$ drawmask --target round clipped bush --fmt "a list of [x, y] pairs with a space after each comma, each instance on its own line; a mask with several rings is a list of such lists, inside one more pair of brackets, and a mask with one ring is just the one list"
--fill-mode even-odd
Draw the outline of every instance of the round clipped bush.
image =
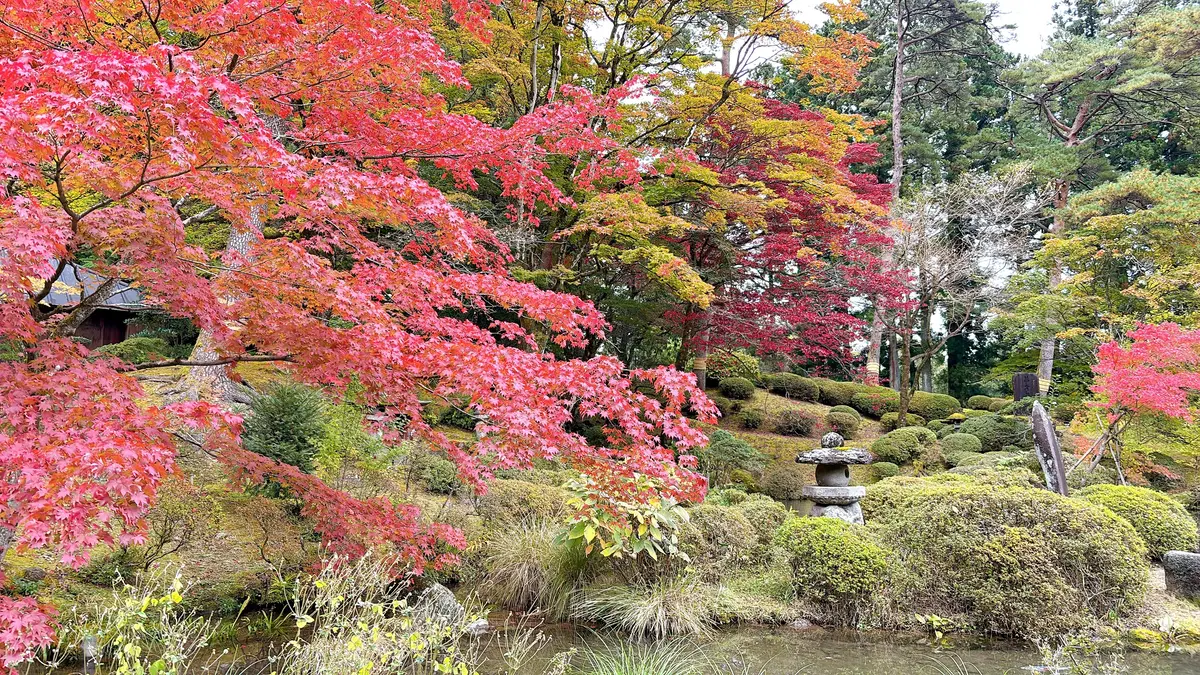
[[779, 412], [773, 430], [778, 434], [787, 436], [802, 437], [810, 435], [815, 427], [816, 421], [815, 417], [800, 410], [789, 409]]
[[906, 431], [898, 430], [889, 433], [877, 440], [871, 445], [870, 450], [878, 460], [900, 464], [908, 463], [919, 453], [921, 445], [919, 439], [913, 434]]
[[168, 358], [172, 350], [165, 340], [159, 338], [145, 337], [132, 337], [120, 342], [101, 346], [92, 351], [98, 353], [113, 356], [127, 363], [136, 365]]
[[830, 412], [826, 414], [825, 421], [830, 428], [846, 438], [852, 438], [857, 431], [860, 423], [860, 417], [839, 412]]
[[733, 402], [727, 397], [709, 394], [709, 398], [718, 409], [723, 417], [728, 417], [733, 411]]
[[758, 359], [751, 355], [738, 351], [719, 350], [709, 354], [706, 360], [706, 377], [718, 381], [733, 377], [745, 378], [751, 381], [757, 381], [760, 376], [760, 364]]
[[705, 503], [711, 503], [723, 506], [733, 506], [739, 504], [747, 499], [748, 495], [744, 490], [734, 487], [724, 487], [720, 488], [709, 489], [705, 497]]
[[762, 412], [758, 410], [744, 410], [740, 416], [740, 420], [742, 428], [751, 430], [760, 429], [764, 422], [764, 416]]
[[742, 469], [736, 469], [730, 472], [729, 483], [742, 489], [748, 492], [758, 491], [758, 484], [753, 474], [749, 471]]
[[758, 534], [758, 545], [763, 546], [769, 545], [772, 541], [777, 530], [792, 512], [781, 503], [762, 495], [755, 495], [736, 505], [736, 506], [753, 526]]
[[568, 495], [561, 487], [538, 484], [519, 480], [506, 480], [498, 479], [490, 482], [486, 493], [479, 497], [476, 511], [485, 523], [510, 524], [524, 521], [543, 520], [559, 520], [566, 514]]
[[[880, 423], [885, 431], [892, 431], [899, 427], [899, 412], [890, 412], [880, 416]], [[906, 426], [912, 425], [925, 424], [924, 418], [911, 412], [906, 414]]]
[[879, 390], [865, 391], [854, 394], [851, 398], [850, 405], [863, 415], [877, 419], [887, 413], [898, 412], [900, 402], [899, 393], [881, 388]]
[[889, 597], [899, 611], [958, 616], [978, 630], [1023, 637], [1060, 635], [1138, 608], [1147, 589], [1149, 576], [1145, 545], [1130, 525], [1112, 512], [1078, 499], [1066, 498], [1046, 490], [1013, 485], [1004, 472], [981, 472], [977, 477], [946, 473], [924, 478], [897, 477], [870, 485], [861, 506], [877, 541], [885, 541], [894, 552]]
[[757, 543], [758, 532], [743, 512], [737, 508], [706, 503], [689, 509], [689, 524], [685, 526], [681, 544], [696, 565], [714, 570], [748, 561], [752, 549]]
[[747, 378], [737, 377], [730, 377], [721, 380], [718, 387], [721, 394], [731, 399], [738, 400], [748, 400], [753, 396], [755, 389], [753, 382]]
[[775, 542], [786, 554], [790, 563], [796, 592], [811, 599], [823, 601], [841, 602], [867, 595], [878, 588], [887, 573], [889, 553], [871, 540], [865, 527], [833, 518], [809, 518], [793, 517], [785, 521], [776, 532]]
[[992, 397], [984, 395], [973, 395], [968, 398], [966, 407], [972, 409], [987, 410], [994, 399]]
[[990, 412], [999, 412], [1013, 402], [1006, 399], [993, 399], [986, 409]]
[[1085, 488], [1078, 493], [1078, 498], [1108, 508], [1129, 522], [1145, 542], [1151, 557], [1158, 559], [1168, 550], [1193, 551], [1198, 545], [1197, 524], [1183, 506], [1166, 495], [1146, 488], [1126, 485], [1096, 484]]
[[996, 451], [1001, 450], [1008, 445], [1012, 445], [1025, 449], [1032, 448], [1032, 429], [1028, 420], [1018, 417], [1006, 417], [990, 414], [988, 415], [969, 418], [960, 425], [959, 432], [974, 435], [981, 441], [984, 452]]
[[760, 481], [759, 488], [762, 493], [774, 499], [781, 500], [792, 500], [801, 498], [801, 491], [806, 481], [805, 474], [799, 465], [792, 463], [782, 463], [767, 469]]
[[850, 414], [861, 421], [861, 414], [849, 405], [837, 405], [830, 408], [828, 412], [831, 413], [841, 413]]
[[851, 382], [841, 382], [825, 379], [815, 379], [819, 389], [819, 402], [828, 406], [850, 405], [852, 397], [857, 393], [866, 389], [863, 385]]
[[982, 450], [982, 444], [978, 437], [969, 434], [957, 433], [951, 433], [941, 439], [941, 445], [943, 454], [952, 465], [956, 465], [956, 462], [952, 461], [952, 456], [967, 453], [980, 453]]
[[935, 445], [938, 439], [934, 432], [922, 426], [906, 426], [895, 430], [896, 432], [903, 431], [909, 432], [915, 436], [922, 447], [929, 447]]
[[898, 465], [894, 463], [885, 461], [873, 462], [871, 466], [876, 477], [881, 480], [887, 478], [898, 475], [900, 469]]
[[944, 394], [925, 392], [914, 392], [908, 409], [926, 419], [944, 419], [963, 410], [958, 400], [951, 396]]
[[816, 402], [819, 396], [819, 386], [814, 380], [792, 373], [775, 373], [764, 377], [765, 385], [771, 392], [791, 399]]
[[939, 439], [943, 439], [952, 434], [957, 433], [956, 427], [953, 425], [946, 425], [940, 429], [936, 432]]
[[926, 423], [926, 428], [936, 433], [948, 425], [944, 420], [933, 420]]

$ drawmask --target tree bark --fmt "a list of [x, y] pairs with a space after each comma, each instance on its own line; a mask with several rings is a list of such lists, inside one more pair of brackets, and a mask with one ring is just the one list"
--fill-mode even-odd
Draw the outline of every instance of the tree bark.
[[[1041, 340], [1037, 374], [1039, 381], [1039, 391], [1041, 395], [1046, 396], [1052, 381], [1053, 368], [1057, 346], [1057, 339], [1052, 336]], [[1063, 228], [1061, 211], [1067, 204], [1069, 197], [1070, 183], [1066, 178], [1056, 181], [1053, 202], [1056, 212], [1049, 230], [1049, 234], [1058, 234]], [[1056, 258], [1049, 271], [1047, 288], [1052, 294], [1061, 281], [1062, 277], [1062, 266]]]

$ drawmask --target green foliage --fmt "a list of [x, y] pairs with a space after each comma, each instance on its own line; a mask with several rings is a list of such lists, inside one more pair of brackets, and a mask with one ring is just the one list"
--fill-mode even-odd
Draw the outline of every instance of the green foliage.
[[998, 413], [1002, 411], [1013, 402], [1003, 399], [993, 399], [986, 409], [990, 412]]
[[975, 476], [940, 474], [927, 478], [897, 477], [871, 485], [862, 504], [866, 519], [877, 537], [895, 551], [890, 598], [900, 610], [952, 617], [981, 630], [1020, 636], [1059, 635], [1138, 607], [1146, 591], [1149, 573], [1143, 542], [1129, 524], [1105, 509], [1041, 489], [1014, 486], [1021, 477], [993, 471]]
[[840, 412], [828, 412], [825, 418], [826, 423], [830, 428], [848, 439], [853, 438], [857, 431], [861, 421], [858, 416]]
[[92, 352], [113, 356], [127, 363], [135, 365], [173, 358], [173, 351], [166, 341], [152, 337], [131, 337], [121, 342], [105, 345], [97, 348]]
[[663, 485], [659, 479], [636, 473], [622, 485], [601, 484], [585, 473], [566, 483], [569, 528], [567, 538], [580, 544], [588, 556], [597, 550], [602, 557], [627, 558], [636, 559], [644, 553], [654, 560], [679, 553], [679, 534], [688, 521], [688, 512], [671, 497], [631, 498], [626, 495], [663, 494]]
[[952, 433], [940, 439], [941, 447], [946, 461], [953, 466], [958, 466], [960, 456], [969, 453], [973, 454], [982, 452], [982, 444], [978, 437], [969, 434], [957, 433]]
[[478, 588], [483, 598], [508, 609], [519, 611], [541, 610], [552, 620], [567, 619], [571, 598], [586, 563], [581, 547], [563, 541], [564, 526], [560, 519], [550, 520], [534, 519], [510, 521], [504, 528], [490, 531], [484, 546], [484, 578]]
[[455, 492], [462, 486], [458, 478], [458, 468], [455, 463], [441, 456], [429, 452], [419, 451], [412, 455], [410, 467], [414, 478], [428, 491], [438, 494], [451, 494]]
[[773, 393], [792, 399], [805, 401], [816, 402], [819, 397], [819, 386], [814, 380], [791, 373], [775, 373], [764, 376], [764, 383], [767, 389]]
[[811, 434], [816, 424], [816, 418], [812, 415], [800, 410], [788, 409], [780, 412], [777, 416], [774, 427], [775, 433], [786, 436], [803, 437]]
[[953, 414], [961, 412], [962, 408], [958, 400], [951, 396], [944, 394], [932, 393], [920, 391], [914, 393], [910, 402], [909, 410], [926, 419], [944, 419]]
[[921, 447], [920, 439], [914, 434], [906, 430], [895, 430], [878, 439], [871, 445], [870, 450], [875, 456], [879, 460], [900, 464], [906, 464], [916, 457]]
[[792, 570], [795, 589], [799, 596], [821, 601], [839, 603], [858, 600], [876, 590], [884, 580], [888, 569], [889, 553], [871, 540], [865, 527], [848, 523], [836, 518], [813, 518], [791, 517], [776, 532], [775, 543], [786, 552]]
[[1110, 509], [1119, 516], [1129, 522], [1146, 543], [1150, 556], [1157, 559], [1170, 550], [1194, 551], [1198, 543], [1197, 523], [1178, 502], [1163, 494], [1146, 488], [1126, 485], [1097, 484], [1085, 488], [1078, 493], [1078, 498]]
[[682, 530], [680, 547], [707, 578], [719, 578], [723, 571], [750, 562], [750, 555], [757, 540], [757, 531], [744, 512], [736, 507], [705, 503], [689, 509], [689, 522]]
[[762, 493], [774, 499], [781, 500], [792, 500], [801, 498], [801, 490], [805, 483], [805, 474], [799, 465], [788, 462], [775, 465], [767, 469], [760, 482], [760, 489]]
[[734, 506], [743, 502], [748, 498], [747, 492], [739, 488], [727, 487], [711, 489], [707, 492], [704, 503], [709, 503], [721, 506]]
[[735, 506], [738, 510], [742, 512], [756, 530], [759, 546], [767, 546], [772, 542], [776, 531], [792, 512], [784, 505], [764, 495], [755, 495]]
[[852, 415], [861, 422], [861, 414], [851, 406], [847, 405], [837, 405], [831, 407], [828, 412], [831, 413], [839, 413]]
[[755, 389], [754, 383], [750, 379], [739, 377], [730, 377], [721, 380], [718, 387], [721, 394], [731, 399], [738, 400], [748, 400], [753, 396]]
[[331, 486], [340, 486], [346, 479], [346, 475], [352, 468], [357, 475], [357, 480], [375, 480], [382, 481], [391, 467], [397, 451], [386, 446], [380, 438], [366, 429], [364, 409], [347, 402], [327, 407], [325, 431], [319, 440], [315, 463], [317, 474]]
[[765, 459], [762, 454], [747, 443], [725, 430], [717, 429], [709, 434], [709, 444], [695, 451], [699, 471], [709, 478], [711, 484], [720, 486], [733, 470], [740, 469], [750, 471], [756, 471], [762, 468]]
[[[899, 412], [890, 412], [880, 416], [880, 423], [882, 428], [886, 431], [892, 431], [899, 427]], [[924, 424], [925, 420], [920, 416], [910, 412], [906, 416], [906, 426]]]
[[251, 413], [244, 426], [243, 443], [246, 449], [311, 473], [314, 469], [314, 461], [325, 433], [327, 414], [326, 403], [319, 392], [298, 383], [286, 382], [275, 385], [265, 395], [255, 396], [251, 403]]
[[893, 431], [896, 432], [907, 432], [915, 436], [922, 447], [930, 447], [936, 444], [938, 439], [934, 432], [922, 426], [905, 426]]
[[720, 412], [722, 417], [728, 417], [735, 412], [734, 406], [734, 402], [728, 398], [723, 396], [709, 394], [708, 397], [718, 409]]
[[933, 420], [926, 423], [925, 427], [936, 433], [947, 426], [947, 423], [941, 420]]
[[960, 433], [970, 434], [979, 438], [984, 452], [997, 451], [1001, 450], [1008, 445], [1012, 445], [1025, 449], [1033, 447], [1032, 429], [1028, 420], [1018, 417], [1006, 417], [998, 415], [990, 414], [984, 416], [972, 417], [963, 422], [959, 428]]
[[850, 400], [850, 405], [863, 415], [869, 417], [877, 419], [887, 413], [898, 412], [900, 403], [900, 398], [898, 392], [881, 388], [876, 390], [859, 392], [853, 395]]
[[438, 419], [439, 424], [469, 431], [474, 431], [479, 420], [471, 413], [469, 401], [463, 397], [454, 397], [447, 401], [447, 406]]
[[740, 421], [742, 428], [752, 430], [759, 429], [762, 425], [764, 421], [764, 416], [762, 412], [758, 410], [744, 410], [740, 415]]
[[[716, 599], [712, 590], [691, 577], [669, 577], [655, 580], [643, 585], [621, 583], [609, 586], [584, 588], [573, 612], [575, 618], [600, 622], [607, 626], [640, 638], [664, 638], [669, 636], [707, 634], [715, 620]], [[639, 669], [632, 672], [660, 672]]]
[[818, 399], [820, 403], [830, 406], [849, 406], [854, 395], [866, 389], [863, 385], [851, 382], [841, 382], [819, 378], [814, 380], [818, 384], [819, 390]]
[[745, 491], [752, 492], [758, 490], [758, 484], [753, 474], [747, 471], [738, 469], [731, 472], [729, 479], [729, 484], [738, 486]]
[[487, 492], [478, 498], [477, 513], [488, 525], [507, 525], [523, 522], [546, 522], [560, 520], [567, 514], [568, 492], [560, 487], [539, 484], [518, 480], [506, 480], [498, 479], [489, 482]]
[[729, 378], [743, 378], [753, 382], [758, 381], [760, 377], [760, 364], [758, 359], [751, 355], [738, 351], [718, 350], [708, 355], [706, 363], [706, 377], [719, 381]]
[[583, 675], [698, 675], [706, 670], [708, 663], [697, 650], [686, 648], [684, 644], [667, 642], [646, 642], [621, 640], [612, 645], [605, 644], [601, 649], [585, 650], [586, 670], [578, 671]]
[[881, 480], [887, 478], [898, 475], [900, 469], [898, 465], [894, 463], [886, 461], [878, 461], [871, 465], [876, 478]]
[[988, 410], [991, 404], [995, 399], [989, 396], [983, 395], [973, 395], [967, 399], [967, 408], [981, 410]]

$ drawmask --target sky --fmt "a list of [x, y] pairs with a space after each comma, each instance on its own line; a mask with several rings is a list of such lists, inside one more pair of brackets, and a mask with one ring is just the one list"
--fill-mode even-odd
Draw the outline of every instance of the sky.
[[[1052, 30], [1051, 22], [1053, 0], [993, 0], [999, 7], [1001, 14], [1001, 24], [1015, 24], [1015, 29], [1011, 35], [1012, 39], [1004, 43], [1008, 50], [1024, 56], [1033, 56], [1039, 53]], [[814, 23], [822, 22], [824, 15], [816, 8], [824, 0], [793, 0], [793, 7], [798, 7], [801, 18]]]

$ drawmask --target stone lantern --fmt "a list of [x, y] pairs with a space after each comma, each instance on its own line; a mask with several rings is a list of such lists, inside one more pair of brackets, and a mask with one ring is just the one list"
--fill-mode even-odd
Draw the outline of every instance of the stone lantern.
[[815, 465], [816, 485], [807, 485], [802, 488], [803, 501], [798, 510], [801, 516], [837, 518], [852, 523], [863, 524], [864, 520], [859, 502], [866, 494], [865, 487], [849, 485], [850, 479], [849, 464], [870, 464], [874, 459], [867, 450], [860, 448], [843, 447], [844, 439], [840, 434], [831, 432], [821, 438], [821, 448], [798, 454], [795, 462]]

